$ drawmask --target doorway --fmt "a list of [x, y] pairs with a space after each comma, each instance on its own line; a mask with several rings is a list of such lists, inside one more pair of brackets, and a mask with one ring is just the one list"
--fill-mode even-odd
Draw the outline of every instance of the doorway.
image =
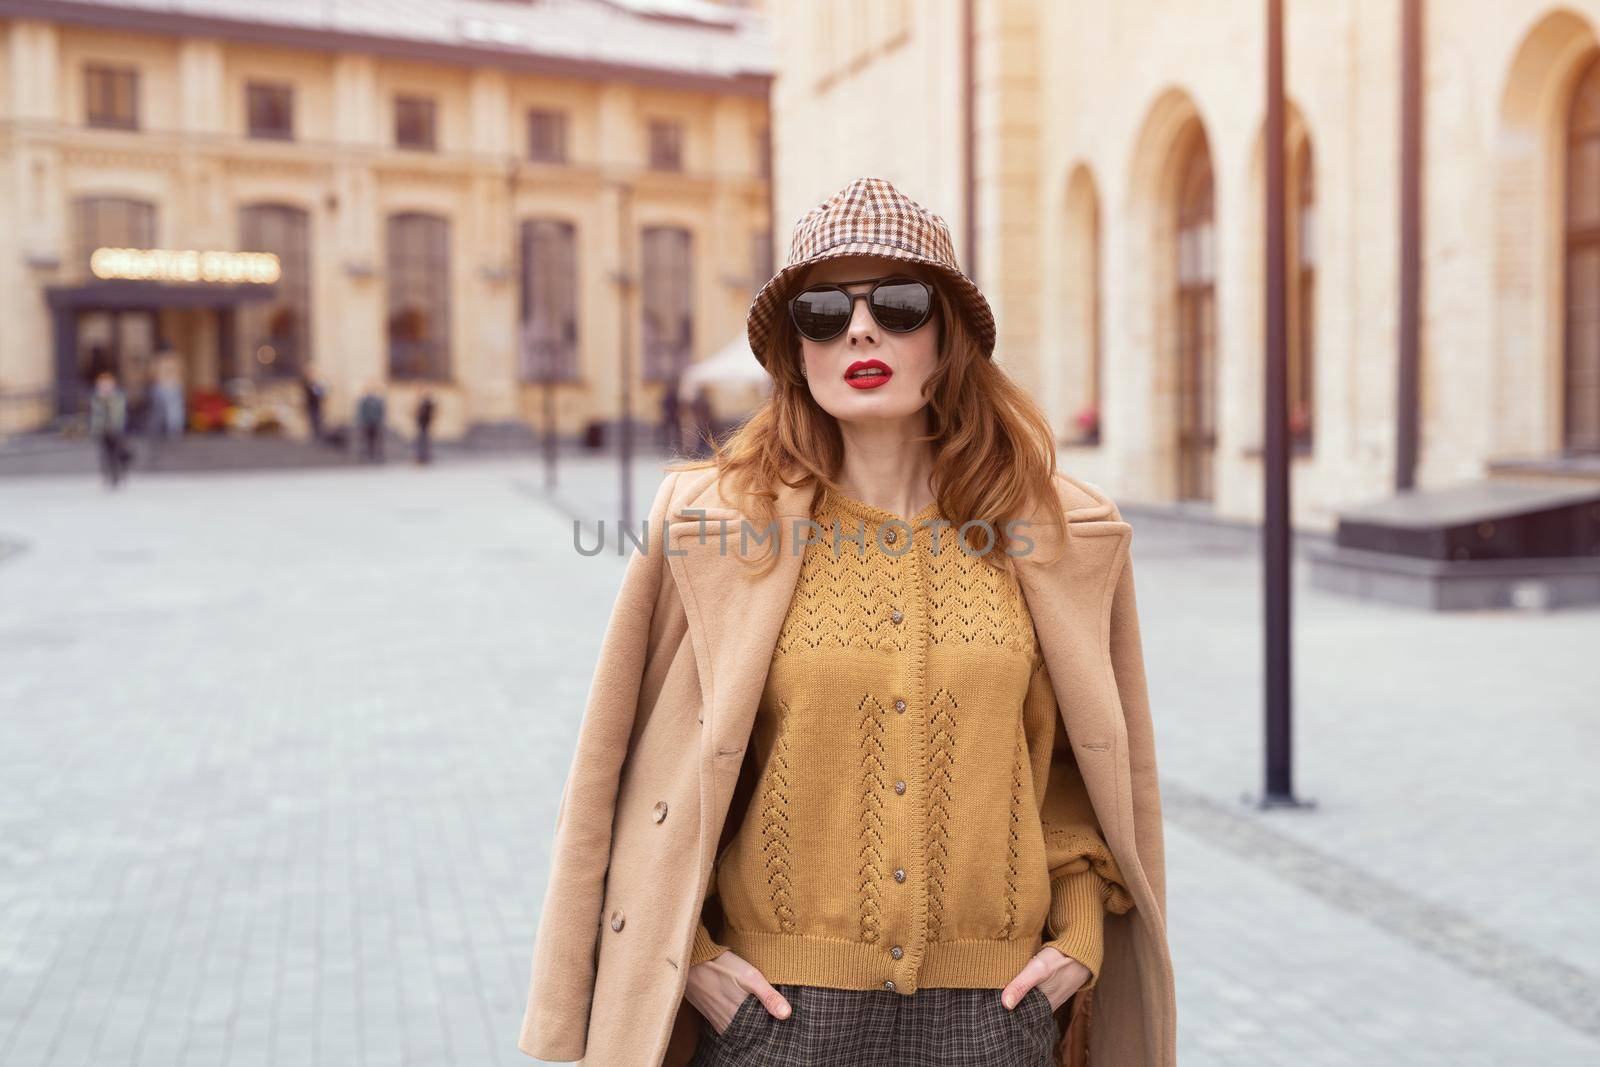
[[1177, 427], [1177, 499], [1210, 501], [1214, 498], [1213, 475], [1217, 438], [1216, 418], [1217, 394], [1214, 191], [1208, 143], [1196, 122], [1179, 157], [1183, 160], [1177, 191], [1176, 249], [1177, 253]]
[[108, 370], [115, 374], [127, 398], [131, 430], [135, 428], [147, 406], [147, 394], [152, 372], [152, 361], [159, 338], [156, 312], [150, 309], [94, 310], [76, 312], [75, 380], [86, 393], [92, 389], [94, 379], [100, 372]]

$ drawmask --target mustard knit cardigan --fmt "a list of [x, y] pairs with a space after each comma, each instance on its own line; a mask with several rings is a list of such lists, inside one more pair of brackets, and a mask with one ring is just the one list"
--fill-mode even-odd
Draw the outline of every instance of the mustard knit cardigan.
[[930, 506], [908, 520], [823, 487], [813, 510], [817, 540], [806, 546], [796, 589], [773, 654], [747, 755], [759, 777], [742, 821], [714, 864], [707, 895], [716, 897], [725, 921], [714, 937], [702, 915], [690, 962], [695, 965], [731, 948], [773, 982], [912, 992], [921, 987], [1000, 988], [1046, 943], [1083, 963], [1099, 982], [1104, 912], [1124, 913], [1134, 905], [1095, 818], [1054, 701], [1070, 699], [1071, 683], [1052, 688], [1018, 581], [961, 546], [957, 529]]

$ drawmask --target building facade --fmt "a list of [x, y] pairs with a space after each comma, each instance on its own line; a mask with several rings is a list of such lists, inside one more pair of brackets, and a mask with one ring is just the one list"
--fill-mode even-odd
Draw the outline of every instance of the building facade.
[[[777, 241], [806, 208], [860, 173], [881, 173], [945, 216], [998, 315], [998, 357], [1044, 398], [1058, 432], [1062, 465], [1129, 500], [1169, 502], [1247, 521], [1262, 515], [1265, 6], [1261, 1], [1081, 3], [1070, 0], [934, 0], [872, 7], [877, 22], [834, 0], [803, 7], [774, 6], [779, 71], [774, 96]], [[1600, 2], [1557, 5], [1529, 0], [1437, 0], [1421, 4], [1420, 329], [1417, 486], [1439, 486], [1503, 476], [1600, 478], [1600, 336], [1597, 331], [1600, 187]], [[1329, 529], [1340, 506], [1388, 495], [1395, 485], [1399, 394], [1402, 0], [1286, 0], [1285, 19], [1289, 381], [1295, 525]], [[963, 112], [963, 54], [970, 54], [970, 118]]]
[[271, 8], [238, 0], [0, 1], [0, 398], [0, 430], [52, 426], [82, 410], [85, 382], [102, 366], [117, 370], [137, 403], [159, 343], [177, 349], [190, 391], [243, 391], [298, 412], [299, 378], [309, 365], [330, 385], [329, 418], [347, 423], [359, 391], [373, 385], [388, 393], [390, 420], [402, 426], [422, 389], [439, 401], [434, 433], [447, 438], [503, 426], [541, 428], [550, 409], [563, 435], [617, 419], [626, 362], [634, 416], [650, 420], [672, 375], [741, 332], [749, 298], [770, 273], [769, 44], [760, 11], [698, 0], [544, 0], [324, 3]]

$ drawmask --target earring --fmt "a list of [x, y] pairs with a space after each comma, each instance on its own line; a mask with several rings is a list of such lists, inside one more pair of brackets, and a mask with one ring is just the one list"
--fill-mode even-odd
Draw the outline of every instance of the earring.
[[799, 373], [802, 378], [807, 378], [807, 372], [805, 367], [802, 363], [799, 368]]

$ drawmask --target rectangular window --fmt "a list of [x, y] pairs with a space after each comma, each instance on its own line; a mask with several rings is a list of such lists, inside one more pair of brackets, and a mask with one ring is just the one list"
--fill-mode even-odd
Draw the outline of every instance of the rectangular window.
[[541, 109], [531, 109], [528, 113], [528, 128], [529, 160], [561, 163], [567, 161], [567, 116], [563, 112]]
[[293, 139], [293, 128], [292, 87], [285, 84], [251, 82], [246, 86], [248, 135], [253, 138], [276, 139]]
[[671, 227], [648, 227], [642, 231], [642, 315], [643, 379], [647, 381], [669, 381], [681, 374], [692, 361], [694, 340], [693, 317], [692, 235], [686, 229]]
[[563, 220], [538, 219], [523, 221], [520, 228], [521, 281], [519, 308], [519, 379], [528, 382], [578, 381], [578, 280], [575, 225]]
[[755, 153], [754, 170], [757, 177], [770, 180], [772, 176], [771, 171], [771, 131], [769, 126], [764, 126], [756, 131], [754, 153]]
[[391, 379], [449, 381], [451, 372], [449, 343], [451, 314], [450, 223], [446, 217], [417, 213], [402, 213], [388, 217], [386, 257], [388, 292], [389, 375]]
[[670, 120], [651, 120], [649, 124], [649, 165], [652, 170], [683, 171], [682, 153], [683, 129], [681, 122]]
[[137, 69], [94, 64], [85, 68], [85, 90], [86, 124], [92, 127], [126, 129], [138, 129], [137, 89], [138, 76]]
[[402, 95], [395, 97], [395, 139], [397, 146], [426, 150], [436, 150], [436, 112], [435, 101], [430, 98]]
[[773, 253], [773, 235], [771, 230], [761, 230], [752, 234], [751, 239], [752, 269], [750, 287], [752, 293], [758, 292], [775, 273], [772, 263]]
[[310, 215], [306, 210], [289, 205], [260, 204], [241, 207], [239, 219], [239, 247], [241, 251], [267, 252], [278, 255], [282, 270], [276, 298], [243, 302], [237, 307], [235, 344], [241, 346], [243, 359], [235, 359], [234, 368], [244, 376], [258, 379], [294, 377], [302, 370], [310, 355]]

